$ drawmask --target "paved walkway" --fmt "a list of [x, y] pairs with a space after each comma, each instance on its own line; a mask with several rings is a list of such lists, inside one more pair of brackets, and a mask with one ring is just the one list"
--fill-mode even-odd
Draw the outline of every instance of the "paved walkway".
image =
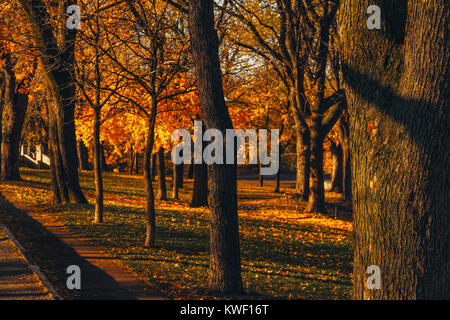
[[0, 227], [0, 300], [50, 300], [54, 298], [43, 285], [35, 273], [33, 272], [28, 263], [19, 250], [9, 238], [6, 232]]
[[[36, 251], [36, 261], [46, 265], [42, 267], [44, 273], [49, 273], [48, 278], [57, 291], [63, 298], [76, 299], [118, 299], [122, 300], [147, 299], [165, 299], [158, 289], [150, 285], [126, 266], [111, 258], [97, 245], [72, 233], [64, 226], [53, 219], [49, 213], [33, 211], [23, 203], [11, 202], [12, 196], [4, 193], [0, 211], [7, 211], [11, 214], [18, 215], [21, 219], [15, 219], [13, 223], [22, 225], [12, 230], [16, 237], [20, 238], [16, 231], [28, 226], [35, 235], [27, 236], [20, 240], [30, 253]], [[68, 290], [66, 284], [67, 278], [71, 274], [66, 274], [67, 266], [76, 265], [80, 267], [81, 273], [81, 290]], [[2, 265], [0, 260], [0, 270]], [[11, 282], [11, 286], [16, 285]]]

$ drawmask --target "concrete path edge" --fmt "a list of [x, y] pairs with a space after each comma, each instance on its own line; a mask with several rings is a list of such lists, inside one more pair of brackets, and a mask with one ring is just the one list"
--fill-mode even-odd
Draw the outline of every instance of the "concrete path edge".
[[48, 280], [47, 278], [42, 272], [39, 267], [31, 256], [27, 252], [25, 248], [21, 245], [11, 232], [4, 224], [0, 223], [0, 227], [6, 232], [9, 238], [19, 250], [28, 264], [31, 270], [36, 274], [43, 285], [53, 297], [56, 300], [63, 300], [63, 299], [54, 288]]

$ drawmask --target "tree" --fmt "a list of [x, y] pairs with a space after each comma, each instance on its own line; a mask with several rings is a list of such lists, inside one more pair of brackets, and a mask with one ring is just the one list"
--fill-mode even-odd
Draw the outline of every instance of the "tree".
[[25, 79], [21, 81], [17, 81], [16, 75], [13, 69], [13, 64], [10, 54], [7, 53], [0, 57], [5, 59], [4, 66], [0, 68], [3, 73], [2, 81], [0, 83], [4, 87], [0, 91], [2, 95], [1, 99], [2, 109], [0, 113], [0, 121], [4, 122], [1, 128], [2, 132], [1, 137], [1, 180], [21, 180], [19, 170], [19, 162], [20, 164], [19, 152], [22, 130], [28, 105], [28, 94], [23, 92], [26, 91], [25, 84]]
[[[85, 24], [89, 26], [79, 33], [78, 47], [80, 51], [78, 61], [80, 62], [77, 69], [78, 73], [76, 78], [75, 78], [83, 99], [91, 107], [94, 114], [93, 121], [93, 156], [96, 197], [94, 223], [103, 223], [104, 202], [102, 168], [106, 168], [106, 163], [104, 153], [104, 148], [100, 140], [100, 135], [101, 125], [104, 120], [102, 117], [102, 110], [118, 90], [123, 79], [115, 73], [111, 73], [111, 63], [103, 52], [106, 42], [104, 33], [106, 28], [101, 6], [106, 5], [100, 0], [96, 0], [94, 3], [84, 4], [85, 13], [89, 17], [94, 17]], [[104, 93], [104, 87], [110, 88], [109, 92]], [[90, 75], [87, 70], [93, 70]], [[81, 152], [82, 148], [80, 145], [79, 149]], [[88, 53], [83, 53], [84, 49]]]
[[[371, 2], [367, 0], [342, 1], [340, 8], [339, 29], [343, 77], [348, 103], [350, 131], [354, 220], [354, 275], [353, 297], [357, 299], [450, 299], [449, 257], [450, 226], [450, 173], [448, 166], [450, 155], [449, 69], [450, 41], [447, 28], [450, 22], [450, 3], [445, 0], [426, 1], [404, 0], [395, 2], [384, 0], [377, 1], [382, 13], [382, 25], [380, 30], [370, 30], [365, 26], [368, 16], [364, 14]], [[381, 270], [381, 290], [370, 290], [365, 286], [366, 270], [369, 265], [378, 265]]]
[[[212, 292], [225, 293], [242, 293], [242, 285], [237, 205], [237, 170], [236, 165], [218, 164], [213, 164], [208, 166], [210, 197], [210, 262], [208, 284], [209, 288]], [[234, 128], [224, 98], [222, 83], [222, 76], [219, 59], [218, 50], [219, 39], [214, 28], [214, 20], [213, 1], [195, 0], [189, 0], [189, 29], [191, 41], [192, 56], [196, 67], [196, 73], [199, 91], [200, 103], [206, 128], [214, 128], [220, 130], [225, 138], [225, 130]]]
[[251, 1], [233, 0], [231, 9], [226, 11], [245, 25], [247, 33], [252, 37], [243, 38], [237, 37], [236, 44], [263, 58], [270, 65], [288, 89], [291, 117], [293, 118], [296, 132], [297, 173], [296, 184], [296, 192], [302, 194], [304, 200], [308, 200], [307, 211], [314, 211], [321, 212], [325, 211], [323, 166], [323, 141], [329, 131], [338, 119], [342, 108], [342, 92], [338, 91], [325, 95], [327, 87], [326, 83], [329, 76], [327, 71], [330, 36], [330, 30], [334, 22], [338, 1], [327, 0], [319, 1], [263, 1], [267, 5], [262, 6], [260, 1]]
[[67, 18], [66, 10], [69, 5], [75, 4], [74, 0], [59, 0], [56, 10], [57, 19], [52, 19], [48, 5], [42, 0], [19, 0], [22, 7], [30, 22], [34, 41], [39, 55], [39, 60], [44, 69], [44, 74], [48, 96], [49, 124], [49, 131], [51, 155], [53, 202], [58, 202], [74, 200], [79, 203], [86, 203], [87, 201], [79, 185], [78, 168], [78, 161], [76, 145], [75, 126], [74, 118], [76, 87], [74, 79], [75, 73], [75, 57], [74, 50], [76, 35], [76, 30], [67, 28], [66, 23]]
[[194, 91], [186, 70], [187, 58], [186, 60], [188, 38], [184, 35], [184, 24], [177, 11], [172, 10], [166, 2], [157, 0], [125, 0], [125, 17], [117, 17], [118, 25], [108, 32], [109, 49], [102, 51], [121, 71], [129, 81], [126, 92], [116, 94], [146, 121], [146, 136], [143, 171], [146, 190], [147, 212], [148, 217], [147, 222], [145, 246], [150, 247], [155, 245], [156, 233], [156, 221], [155, 198], [152, 182], [151, 160], [155, 143], [155, 130], [158, 113], [164, 109], [168, 109], [172, 100], [179, 96]]

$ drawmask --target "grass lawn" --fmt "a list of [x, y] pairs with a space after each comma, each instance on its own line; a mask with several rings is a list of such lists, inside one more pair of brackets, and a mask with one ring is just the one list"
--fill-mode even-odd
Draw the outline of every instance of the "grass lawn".
[[[157, 201], [157, 239], [155, 248], [143, 248], [146, 220], [143, 182], [141, 177], [104, 172], [105, 204], [105, 224], [93, 225], [94, 206], [67, 204], [49, 207], [46, 203], [50, 197], [50, 176], [48, 171], [43, 170], [21, 169], [23, 182], [0, 184], [0, 190], [12, 192], [16, 198], [50, 214], [57, 220], [79, 235], [93, 240], [103, 247], [108, 254], [129, 266], [149, 282], [157, 286], [170, 298], [206, 298], [209, 240], [209, 214], [206, 208], [194, 209], [187, 206], [193, 186], [191, 180], [186, 181], [179, 200]], [[299, 213], [295, 213], [295, 204], [291, 202], [290, 209], [286, 211], [285, 196], [272, 192], [273, 186], [260, 187], [255, 184], [240, 181], [238, 190], [241, 245], [242, 273], [247, 298], [302, 299], [347, 299], [351, 298], [352, 246], [351, 221], [334, 218], [334, 211], [330, 216], [302, 213], [305, 203], [299, 203]], [[94, 201], [95, 192], [92, 172], [80, 174], [81, 184], [90, 202]], [[337, 195], [327, 192], [327, 202], [338, 202]]]

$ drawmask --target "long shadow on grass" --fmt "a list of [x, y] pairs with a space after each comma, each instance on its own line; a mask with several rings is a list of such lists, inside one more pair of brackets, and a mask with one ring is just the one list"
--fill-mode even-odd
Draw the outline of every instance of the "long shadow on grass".
[[[0, 193], [0, 221], [8, 227], [18, 240], [26, 249], [31, 257], [35, 260], [49, 280], [56, 289], [64, 298], [69, 299], [136, 299], [131, 293], [121, 288], [116, 281], [103, 271], [99, 269], [77, 254], [73, 248], [67, 245], [51, 233], [40, 223], [31, 217], [24, 211], [17, 208], [11, 203]], [[82, 271], [81, 282], [82, 290], [71, 290], [67, 289], [66, 281], [69, 275], [65, 273], [69, 265], [78, 265]]]
[[[323, 243], [318, 240], [309, 240], [305, 243], [290, 238], [286, 235], [312, 233], [319, 234], [325, 232], [320, 227], [308, 225], [298, 225], [273, 221], [240, 218], [241, 235], [241, 249], [243, 261], [249, 261], [272, 264], [279, 266], [288, 265], [309, 268], [314, 267], [320, 270], [336, 271], [338, 265], [342, 272], [351, 274], [351, 248], [345, 244], [341, 245], [334, 242]], [[172, 210], [157, 210], [157, 240], [156, 249], [161, 248], [175, 254], [180, 254], [190, 256], [194, 259], [199, 256], [202, 261], [207, 256], [209, 248], [209, 222], [203, 217]], [[94, 227], [87, 222], [75, 227], [81, 229], [86, 228], [98, 239], [102, 239], [102, 235], [109, 235], [110, 239], [101, 244], [108, 247], [120, 247], [125, 248], [143, 243], [145, 232], [145, 213], [143, 209], [134, 207], [107, 205], [105, 215], [110, 216], [114, 223]], [[203, 265], [203, 262], [193, 263], [188, 262], [172, 261], [168, 258], [161, 259], [148, 256], [145, 252], [139, 251], [131, 258], [122, 257], [126, 260], [147, 261], [160, 261], [186, 264], [191, 265]], [[263, 235], [258, 232], [269, 229], [276, 230], [278, 235], [272, 235], [270, 231]], [[327, 229], [327, 234], [344, 233], [340, 229], [333, 230]], [[336, 283], [340, 282], [329, 280]]]

